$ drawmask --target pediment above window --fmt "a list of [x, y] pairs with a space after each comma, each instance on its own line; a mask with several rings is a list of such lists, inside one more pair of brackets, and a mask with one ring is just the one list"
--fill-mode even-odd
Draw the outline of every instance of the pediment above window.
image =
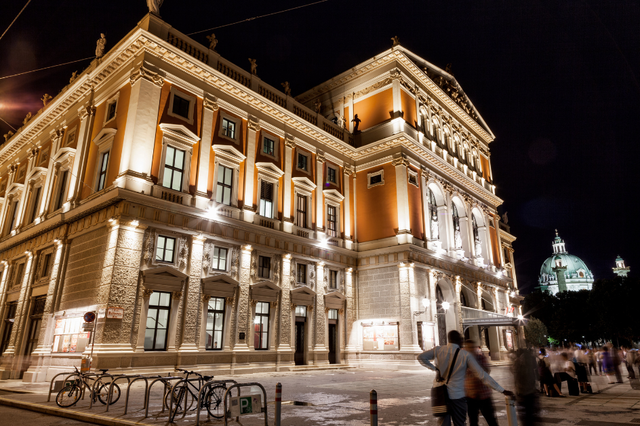
[[143, 271], [143, 284], [145, 288], [151, 290], [173, 292], [181, 291], [189, 276], [170, 266], [159, 266], [159, 267], [148, 269]]
[[94, 143], [100, 147], [105, 144], [111, 142], [115, 136], [116, 132], [117, 134], [117, 129], [111, 128], [103, 128], [93, 140], [93, 144]]
[[342, 202], [344, 200], [344, 196], [338, 191], [334, 189], [325, 189], [323, 192], [325, 198], [338, 203]]
[[256, 301], [267, 302], [275, 302], [281, 290], [279, 286], [272, 282], [268, 280], [264, 280], [251, 285], [251, 299]]
[[190, 147], [194, 144], [201, 140], [199, 137], [184, 126], [177, 124], [162, 123], [160, 126], [164, 136], [172, 140], [180, 143], [180, 142]]
[[296, 188], [301, 188], [299, 189], [305, 190], [309, 192], [313, 192], [316, 188], [316, 184], [314, 183], [309, 179], [305, 177], [295, 177], [291, 179], [294, 183]]
[[304, 286], [291, 291], [291, 303], [295, 305], [299, 305], [310, 306], [314, 304], [316, 294], [311, 288]]
[[216, 144], [211, 146], [216, 156], [231, 162], [235, 164], [240, 164], [247, 157], [234, 147], [229, 145]]
[[346, 298], [340, 291], [334, 291], [324, 296], [325, 300], [325, 307], [332, 309], [343, 309], [345, 304]]
[[219, 297], [233, 297], [235, 293], [235, 289], [239, 286], [239, 282], [226, 274], [216, 274], [202, 279], [202, 290], [203, 294]]
[[47, 168], [41, 167], [34, 167], [29, 174], [26, 179], [26, 182], [30, 182], [33, 181], [33, 185], [36, 186], [40, 183], [43, 183], [44, 179], [46, 178]]
[[267, 162], [259, 162], [255, 164], [255, 165], [259, 172], [265, 175], [274, 179], [278, 179], [285, 173], [279, 168], [274, 164]]

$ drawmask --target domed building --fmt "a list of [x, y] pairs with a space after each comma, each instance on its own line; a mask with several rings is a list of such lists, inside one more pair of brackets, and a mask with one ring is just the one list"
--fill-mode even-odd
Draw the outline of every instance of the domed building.
[[594, 280], [593, 274], [586, 265], [579, 257], [569, 254], [566, 250], [565, 243], [559, 236], [556, 229], [556, 236], [553, 241], [552, 245], [553, 249], [553, 255], [547, 258], [542, 265], [539, 277], [539, 286], [544, 291], [548, 291], [555, 295], [559, 292], [570, 290], [574, 291], [586, 289], [591, 291]]

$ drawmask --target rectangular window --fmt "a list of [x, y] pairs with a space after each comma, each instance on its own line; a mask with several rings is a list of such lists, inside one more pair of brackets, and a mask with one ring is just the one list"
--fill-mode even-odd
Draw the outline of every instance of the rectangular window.
[[338, 272], [339, 271], [331, 270], [329, 272], [329, 288], [331, 289], [335, 289], [337, 288], [337, 284]]
[[337, 237], [337, 207], [329, 205], [327, 207], [327, 235], [331, 237]]
[[56, 200], [54, 211], [60, 209], [64, 203], [65, 199], [67, 182], [69, 173], [69, 171], [65, 170], [60, 177], [60, 184], [58, 190], [58, 196]]
[[[76, 136], [76, 128], [72, 129], [74, 130], [68, 132], [65, 142], [64, 146], [68, 146], [72, 144], [75, 140]], [[114, 116], [115, 114], [115, 108], [114, 110]]]
[[11, 214], [10, 219], [6, 233], [7, 234], [9, 234], [13, 229], [17, 215], [17, 213], [19, 205], [19, 201], [15, 201], [12, 206]]
[[226, 271], [227, 267], [227, 260], [228, 250], [227, 248], [215, 247], [211, 267], [212, 269]]
[[163, 186], [176, 191], [182, 191], [182, 185], [185, 153], [185, 151], [179, 150], [171, 146], [167, 146], [166, 151], [163, 181]]
[[216, 194], [216, 202], [227, 205], [231, 205], [232, 185], [233, 169], [226, 167], [220, 164], [218, 167], [217, 181]]
[[233, 122], [223, 117], [222, 121], [223, 135], [232, 139], [235, 139], [236, 128], [236, 124]]
[[49, 253], [45, 254], [42, 262], [42, 266], [39, 272], [40, 272], [38, 279], [43, 278], [44, 278], [49, 276], [51, 265], [52, 253]]
[[370, 177], [370, 185], [374, 185], [377, 184], [382, 183], [382, 175], [375, 175]]
[[303, 305], [297, 305], [295, 308], [295, 316], [300, 317], [306, 317], [307, 315], [307, 307]]
[[260, 210], [259, 215], [268, 218], [273, 218], [273, 183], [261, 181], [260, 204]]
[[297, 267], [297, 282], [299, 283], [306, 284], [307, 282], [307, 265], [305, 264], [298, 264]]
[[7, 307], [7, 314], [4, 320], [4, 328], [2, 337], [2, 341], [0, 343], [0, 356], [8, 347], [9, 343], [13, 326], [15, 320], [17, 309], [17, 302], [10, 302]]
[[106, 150], [101, 157], [100, 166], [98, 178], [97, 191], [100, 191], [105, 188], [107, 169], [109, 158], [110, 152]]
[[296, 222], [297, 226], [302, 227], [307, 227], [307, 197], [299, 194], [297, 196], [297, 201]]
[[175, 245], [175, 238], [162, 236], [158, 236], [157, 242], [156, 255], [156, 261], [164, 262], [173, 263], [174, 259]]
[[223, 343], [224, 320], [225, 310], [225, 298], [213, 297], [209, 299], [208, 306], [208, 310], [206, 328], [206, 349], [211, 350], [221, 350]]
[[269, 332], [269, 314], [270, 304], [266, 302], [257, 302], [256, 307], [254, 323], [254, 348], [257, 350], [268, 350]]
[[259, 256], [258, 276], [261, 278], [269, 279], [270, 277], [270, 265], [271, 257]]
[[376, 350], [399, 350], [398, 331], [398, 327], [397, 323], [392, 323], [389, 325], [381, 325], [363, 326], [363, 350], [367, 351]]
[[107, 107], [107, 111], [105, 123], [109, 121], [115, 117], [116, 113], [117, 101], [112, 101], [114, 102], [109, 103]]
[[263, 153], [267, 155], [274, 156], [275, 156], [275, 141], [265, 137], [264, 139], [263, 137]]
[[308, 159], [307, 156], [304, 155], [299, 153], [297, 159], [297, 168], [305, 171], [309, 171], [307, 169], [307, 163]]
[[144, 350], [147, 351], [162, 351], [166, 350], [167, 334], [168, 330], [171, 298], [171, 293], [167, 292], [158, 292], [154, 291], [150, 297], [146, 324]]
[[328, 315], [328, 319], [331, 320], [337, 320], [338, 318], [338, 310], [336, 309], [329, 309]]
[[38, 187], [35, 191], [31, 207], [31, 210], [29, 214], [28, 221], [27, 223], [33, 223], [36, 217], [38, 208], [39, 206], [40, 198], [42, 190], [42, 187]]
[[334, 168], [328, 167], [327, 168], [327, 181], [333, 183], [337, 183], [336, 175], [336, 171]]
[[408, 179], [409, 183], [417, 187], [419, 187], [416, 175], [410, 174]]
[[184, 118], [189, 119], [190, 102], [189, 100], [174, 94], [173, 101], [173, 108], [172, 113]]
[[14, 281], [12, 282], [12, 286], [21, 286], [24, 276], [24, 271], [25, 265], [26, 264], [22, 263], [18, 265], [17, 266], [16, 273], [14, 277]]

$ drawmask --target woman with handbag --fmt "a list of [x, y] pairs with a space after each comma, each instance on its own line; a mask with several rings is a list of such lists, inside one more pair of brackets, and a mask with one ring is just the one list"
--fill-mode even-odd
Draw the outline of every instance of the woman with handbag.
[[[453, 420], [453, 426], [465, 426], [467, 413], [467, 405], [465, 395], [465, 380], [467, 369], [471, 369], [483, 383], [497, 391], [512, 397], [513, 393], [502, 388], [478, 363], [473, 355], [466, 351], [460, 349], [463, 342], [462, 337], [458, 331], [453, 330], [448, 333], [448, 342], [447, 346], [437, 346], [419, 355], [417, 360], [425, 367], [436, 371], [436, 380], [432, 389], [432, 408], [434, 416], [438, 417], [438, 426], [450, 426]], [[429, 361], [436, 359], [437, 367]]]

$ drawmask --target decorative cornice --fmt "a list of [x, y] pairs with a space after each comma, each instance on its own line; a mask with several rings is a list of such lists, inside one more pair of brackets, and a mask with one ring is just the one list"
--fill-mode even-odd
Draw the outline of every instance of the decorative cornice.
[[211, 95], [209, 96], [205, 96], [203, 103], [203, 106], [205, 109], [209, 109], [213, 111], [217, 111], [219, 109], [218, 100], [215, 96]]
[[135, 69], [131, 72], [130, 79], [130, 84], [133, 86], [136, 82], [142, 78], [151, 82], [159, 87], [162, 87], [164, 83], [164, 79], [156, 73], [148, 69], [143, 66], [139, 66], [139, 67]]

